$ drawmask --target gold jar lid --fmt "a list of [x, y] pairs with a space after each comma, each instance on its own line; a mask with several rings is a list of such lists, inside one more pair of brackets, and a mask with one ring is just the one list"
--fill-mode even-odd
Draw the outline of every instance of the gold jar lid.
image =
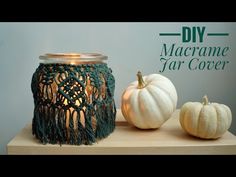
[[41, 59], [42, 63], [46, 64], [55, 63], [71, 64], [75, 64], [92, 63], [90, 64], [97, 63], [103, 63], [104, 60], [107, 60], [107, 56], [97, 53], [47, 53], [47, 54], [39, 56], [39, 59]]

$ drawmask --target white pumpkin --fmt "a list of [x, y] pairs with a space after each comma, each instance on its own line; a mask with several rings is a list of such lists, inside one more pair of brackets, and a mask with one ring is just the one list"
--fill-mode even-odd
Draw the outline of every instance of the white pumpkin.
[[153, 74], [146, 76], [142, 77], [141, 72], [137, 73], [138, 81], [132, 82], [122, 94], [121, 110], [124, 117], [129, 123], [141, 129], [152, 129], [159, 128], [164, 122], [170, 118], [172, 113], [175, 111], [177, 103], [177, 93], [175, 87], [171, 81], [167, 78], [159, 74]]
[[179, 120], [182, 128], [188, 133], [191, 135], [201, 138], [206, 139], [215, 139], [220, 137], [227, 131], [231, 124], [232, 120], [232, 115], [231, 111], [229, 107], [223, 104], [213, 103], [209, 103], [207, 96], [203, 96], [203, 103], [197, 102], [188, 102], [184, 104], [181, 108], [180, 112], [180, 116]]

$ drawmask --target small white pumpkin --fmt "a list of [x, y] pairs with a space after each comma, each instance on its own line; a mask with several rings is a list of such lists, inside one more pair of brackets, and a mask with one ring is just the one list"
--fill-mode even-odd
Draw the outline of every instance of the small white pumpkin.
[[185, 131], [191, 135], [201, 138], [206, 139], [216, 139], [220, 137], [227, 131], [231, 124], [232, 120], [232, 115], [231, 111], [229, 107], [223, 104], [213, 103], [209, 103], [207, 96], [203, 96], [203, 103], [197, 102], [188, 102], [184, 104], [181, 108], [180, 113], [180, 117], [179, 119], [181, 126]]
[[137, 74], [138, 80], [131, 83], [123, 93], [122, 95], [121, 110], [124, 117], [129, 123], [141, 129], [152, 129], [159, 128], [164, 122], [170, 118], [172, 113], [175, 111], [177, 103], [177, 93], [175, 88], [172, 82], [167, 78], [159, 74], [153, 74], [146, 76], [142, 77], [140, 70]]

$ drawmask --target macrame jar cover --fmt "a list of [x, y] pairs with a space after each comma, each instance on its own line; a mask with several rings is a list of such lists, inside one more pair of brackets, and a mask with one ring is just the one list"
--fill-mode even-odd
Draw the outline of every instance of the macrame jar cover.
[[115, 80], [112, 74], [112, 72], [103, 61], [107, 57], [99, 54], [47, 54], [40, 57], [43, 61], [36, 70], [32, 78], [31, 88], [33, 93], [34, 103], [34, 114], [32, 124], [32, 134], [43, 143], [60, 144], [73, 144], [77, 145], [84, 144], [92, 144], [98, 140], [106, 137], [114, 130], [115, 126], [116, 109], [114, 99]]

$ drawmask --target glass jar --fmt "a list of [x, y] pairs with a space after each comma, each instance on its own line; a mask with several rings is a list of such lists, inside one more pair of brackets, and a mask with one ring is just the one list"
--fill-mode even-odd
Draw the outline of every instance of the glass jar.
[[31, 85], [34, 101], [34, 114], [32, 124], [32, 134], [44, 144], [48, 143], [55, 144], [73, 144], [77, 145], [84, 144], [92, 144], [98, 140], [106, 137], [114, 130], [115, 126], [116, 110], [114, 98], [115, 82], [112, 72], [105, 62], [107, 56], [94, 53], [58, 53], [54, 54], [47, 54], [40, 56], [41, 62], [33, 75]]

